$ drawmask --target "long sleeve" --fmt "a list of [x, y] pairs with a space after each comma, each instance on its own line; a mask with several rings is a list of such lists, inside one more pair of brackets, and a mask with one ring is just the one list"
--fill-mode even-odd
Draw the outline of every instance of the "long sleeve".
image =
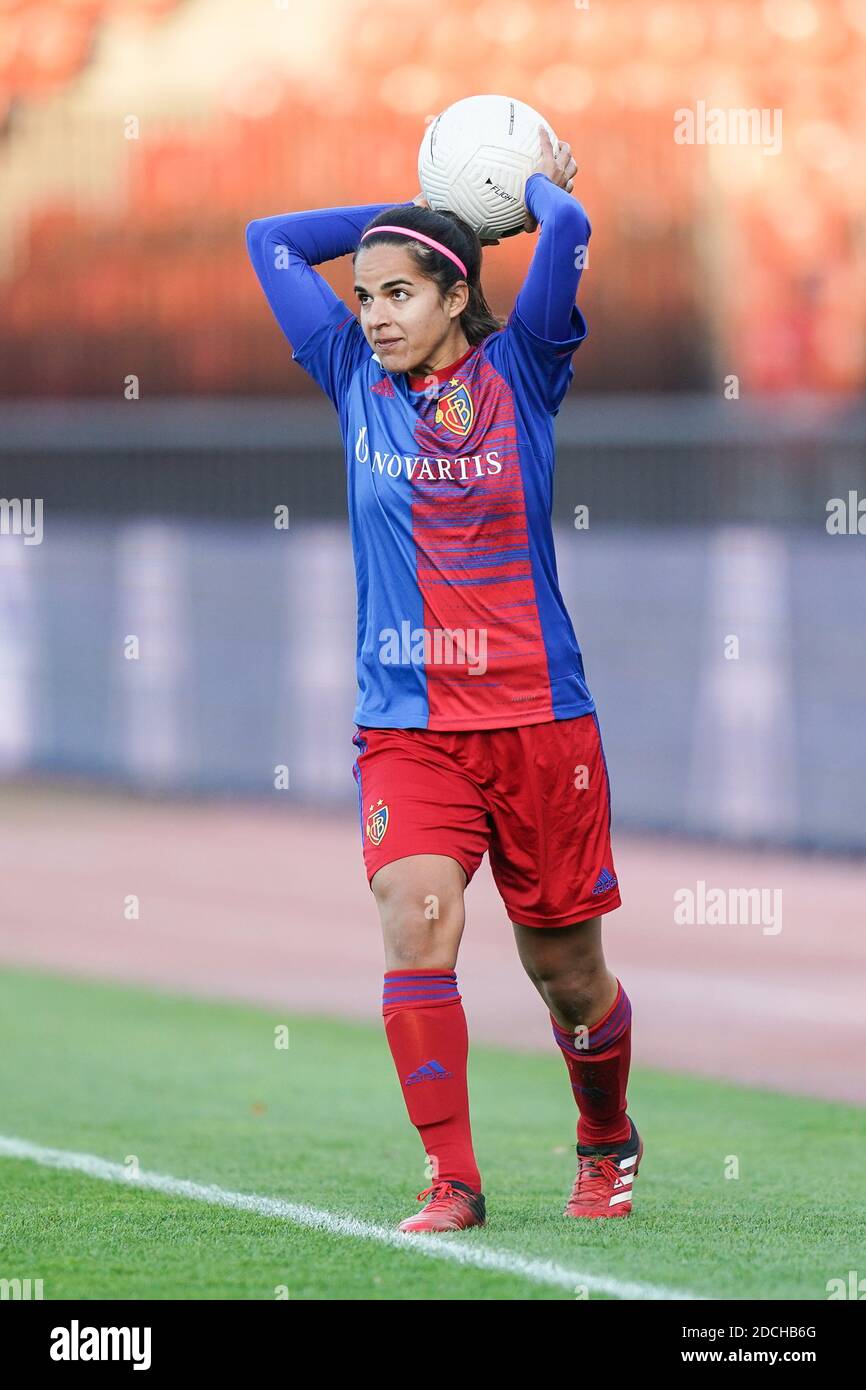
[[523, 323], [540, 338], [557, 342], [573, 338], [572, 314], [591, 232], [591, 226], [582, 205], [572, 196], [538, 171], [527, 180], [524, 192], [528, 209], [539, 224], [538, 237], [531, 263], [514, 306]]
[[503, 332], [492, 335], [487, 356], [510, 384], [521, 392], [529, 410], [537, 408], [555, 417], [573, 377], [573, 353], [587, 336], [587, 324], [575, 301], [591, 229], [583, 208], [572, 196], [538, 171], [526, 181], [526, 205], [539, 224], [539, 232], [531, 263]]
[[377, 214], [390, 208], [408, 204], [390, 202], [381, 204], [329, 208], [284, 214], [250, 221], [246, 229], [246, 240], [251, 261], [276, 319], [293, 348], [298, 348], [327, 318], [332, 309], [341, 302], [326, 280], [314, 270], [314, 266], [352, 252], [357, 248], [363, 227]]

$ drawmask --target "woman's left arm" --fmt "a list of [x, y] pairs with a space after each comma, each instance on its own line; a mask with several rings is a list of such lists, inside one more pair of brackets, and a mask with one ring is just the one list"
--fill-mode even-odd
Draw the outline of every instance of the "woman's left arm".
[[531, 263], [515, 304], [516, 311], [523, 323], [540, 338], [557, 342], [571, 340], [574, 335], [572, 316], [579, 284], [586, 259], [591, 227], [584, 208], [565, 188], [557, 185], [544, 172], [538, 171], [530, 176], [525, 185], [525, 199], [530, 215], [541, 227]]

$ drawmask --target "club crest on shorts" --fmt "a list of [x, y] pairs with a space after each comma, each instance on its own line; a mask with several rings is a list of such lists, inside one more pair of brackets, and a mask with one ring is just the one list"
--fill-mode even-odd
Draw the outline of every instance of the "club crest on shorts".
[[389, 808], [380, 799], [377, 805], [371, 804], [366, 824], [366, 831], [367, 835], [374, 845], [379, 846], [386, 832], [389, 821]]
[[449, 384], [456, 388], [439, 397], [435, 417], [435, 423], [444, 425], [451, 433], [464, 437], [468, 435], [474, 419], [474, 406], [467, 385], [453, 377]]

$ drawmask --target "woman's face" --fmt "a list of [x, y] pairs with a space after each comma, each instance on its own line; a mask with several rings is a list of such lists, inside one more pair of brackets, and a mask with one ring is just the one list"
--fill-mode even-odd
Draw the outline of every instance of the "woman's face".
[[405, 248], [381, 244], [360, 249], [355, 258], [355, 287], [360, 309], [360, 321], [367, 340], [387, 370], [422, 375], [454, 361], [468, 345], [460, 327], [459, 316], [468, 302], [469, 292], [465, 281], [458, 282], [442, 300], [436, 283], [421, 275]]

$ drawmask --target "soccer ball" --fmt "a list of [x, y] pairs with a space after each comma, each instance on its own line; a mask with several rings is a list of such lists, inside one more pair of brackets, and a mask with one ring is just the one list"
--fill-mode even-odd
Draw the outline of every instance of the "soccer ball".
[[455, 102], [430, 121], [419, 149], [418, 171], [420, 186], [432, 210], [451, 210], [472, 226], [482, 240], [492, 240], [519, 231], [527, 214], [523, 194], [526, 178], [535, 171], [542, 152], [538, 124], [545, 125], [556, 155], [559, 145], [552, 128], [535, 109], [517, 99], [496, 95], [477, 95]]

